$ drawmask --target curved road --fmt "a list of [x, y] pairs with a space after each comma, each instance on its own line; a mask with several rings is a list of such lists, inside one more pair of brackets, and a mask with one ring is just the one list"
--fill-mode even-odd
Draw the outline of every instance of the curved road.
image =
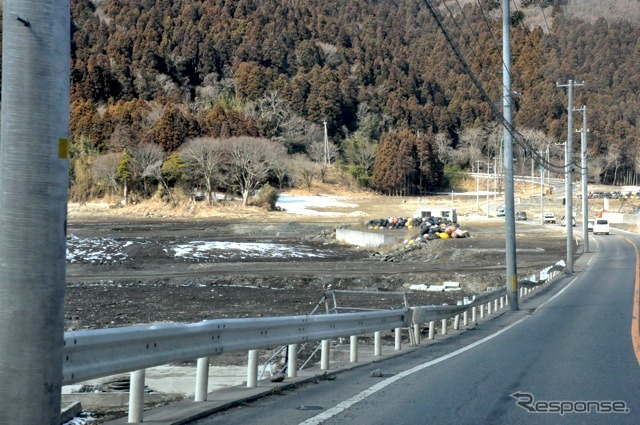
[[[640, 424], [640, 360], [633, 348], [631, 332], [636, 281], [636, 255], [633, 245], [617, 235], [591, 237], [593, 253], [587, 253], [576, 262], [573, 275], [564, 277], [521, 304], [518, 312], [504, 314], [456, 337], [443, 339], [401, 356], [339, 374], [335, 381], [321, 381], [201, 420], [197, 424], [242, 424], [251, 423], [310, 424], [318, 423], [337, 424], [521, 424]], [[369, 372], [381, 368], [382, 378], [372, 378]], [[640, 236], [628, 235], [628, 239], [640, 245]]]

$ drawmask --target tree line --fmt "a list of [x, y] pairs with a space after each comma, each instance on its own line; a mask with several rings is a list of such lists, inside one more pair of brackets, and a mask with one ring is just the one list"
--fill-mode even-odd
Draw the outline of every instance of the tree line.
[[[217, 175], [231, 174], [228, 146], [243, 140], [256, 140], [280, 154], [277, 159], [263, 162], [289, 162], [287, 173], [271, 167], [263, 181], [281, 187], [304, 184], [305, 178], [322, 178], [323, 167], [332, 163], [360, 185], [388, 194], [418, 194], [448, 185], [456, 169], [470, 169], [499, 156], [495, 117], [462, 69], [422, 1], [388, 2], [321, 0], [292, 2], [283, 0], [129, 0], [72, 0], [71, 123], [72, 169], [70, 194], [78, 200], [123, 188], [147, 195], [153, 185], [169, 190], [179, 183], [207, 187], [206, 177], [185, 161], [186, 146], [203, 139], [213, 141], [222, 158]], [[585, 80], [585, 87], [575, 91], [574, 105], [588, 105], [590, 176], [596, 182], [618, 183], [640, 172], [639, 104], [638, 99], [639, 28], [628, 22], [599, 19], [588, 23], [563, 14], [563, 1], [523, 2], [512, 18], [512, 78], [514, 85], [514, 124], [536, 140], [535, 145], [562, 159], [556, 144], [566, 139], [566, 93], [555, 85], [568, 79]], [[497, 1], [466, 2], [452, 11], [437, 2], [452, 36], [491, 98], [501, 103], [501, 12]], [[139, 157], [145, 151], [158, 151], [167, 174], [140, 170]], [[213, 186], [246, 195], [238, 184], [219, 177]], [[541, 5], [546, 7], [548, 22], [531, 22], [526, 17]], [[115, 178], [98, 173], [109, 154], [116, 165]], [[527, 171], [529, 153], [516, 147], [516, 166]], [[177, 178], [175, 169], [182, 167], [188, 178]]]

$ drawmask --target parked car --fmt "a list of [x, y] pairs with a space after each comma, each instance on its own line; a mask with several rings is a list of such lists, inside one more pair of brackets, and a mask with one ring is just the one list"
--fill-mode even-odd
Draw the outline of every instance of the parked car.
[[609, 234], [610, 228], [609, 223], [607, 219], [599, 218], [597, 218], [594, 223], [593, 228], [593, 234]]
[[593, 231], [593, 227], [594, 225], [595, 219], [589, 219], [587, 222], [587, 230], [588, 232], [592, 232]]
[[554, 213], [548, 212], [543, 214], [543, 224], [548, 224], [546, 223], [555, 224], [556, 222], [556, 218]]
[[[561, 220], [561, 226], [563, 227], [567, 225], [567, 221], [565, 216], [563, 216]], [[575, 217], [572, 217], [572, 227], [575, 227], [576, 225]]]
[[526, 221], [527, 219], [527, 213], [524, 211], [518, 211], [516, 215], [516, 220], [521, 220]]

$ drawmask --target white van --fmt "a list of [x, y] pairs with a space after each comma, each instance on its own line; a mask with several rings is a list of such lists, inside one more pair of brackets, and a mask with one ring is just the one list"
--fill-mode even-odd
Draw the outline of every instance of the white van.
[[609, 234], [610, 229], [608, 220], [603, 218], [596, 218], [593, 224], [593, 234]]

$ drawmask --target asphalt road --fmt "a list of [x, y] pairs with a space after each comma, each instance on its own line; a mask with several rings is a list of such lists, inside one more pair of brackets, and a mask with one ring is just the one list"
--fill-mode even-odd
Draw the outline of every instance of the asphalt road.
[[[368, 365], [340, 375], [333, 381], [320, 381], [201, 420], [197, 424], [308, 424], [317, 423], [340, 424], [518, 424], [640, 424], [640, 367], [632, 346], [631, 329], [636, 267], [634, 247], [619, 236], [592, 236], [591, 249], [598, 252], [585, 254], [575, 263], [574, 274], [561, 279], [530, 300], [522, 303], [519, 311], [504, 314], [454, 338], [444, 339], [397, 358]], [[370, 377], [370, 371], [380, 368], [383, 377]], [[640, 236], [629, 236], [630, 240], [640, 243]]]

